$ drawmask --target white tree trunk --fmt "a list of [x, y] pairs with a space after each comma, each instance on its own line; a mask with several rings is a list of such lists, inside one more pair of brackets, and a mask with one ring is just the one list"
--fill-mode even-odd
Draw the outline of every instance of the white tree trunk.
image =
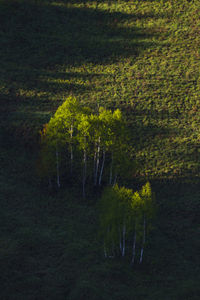
[[121, 230], [119, 225], [119, 245], [121, 256], [122, 254], [122, 243]]
[[73, 169], [73, 148], [72, 144], [73, 132], [73, 125], [71, 125], [71, 130], [70, 135], [71, 139], [70, 148], [70, 162], [71, 160], [70, 171], [72, 175]]
[[144, 218], [143, 231], [143, 240], [141, 249], [140, 258], [140, 262], [139, 260], [140, 264], [141, 264], [143, 260], [143, 256], [144, 248], [146, 237], [146, 223], [145, 216], [144, 214]]
[[113, 186], [115, 186], [117, 180], [117, 176], [116, 174], [113, 182]]
[[112, 156], [111, 161], [110, 172], [109, 183], [111, 186], [112, 182], [112, 175], [113, 161], [113, 153], [112, 151]]
[[85, 198], [85, 187], [86, 179], [87, 165], [87, 161], [86, 150], [84, 150], [83, 159], [83, 175], [82, 184], [82, 188], [83, 198]]
[[99, 187], [101, 184], [103, 171], [105, 162], [105, 150], [103, 150], [103, 159], [101, 168], [100, 172], [99, 181]]
[[71, 143], [70, 148], [70, 172], [72, 175], [73, 169], [73, 147]]
[[100, 153], [100, 140], [101, 140], [99, 136], [98, 143], [97, 152], [96, 167], [95, 176], [94, 183], [95, 187], [97, 185], [98, 171], [99, 167]]
[[96, 178], [96, 165], [97, 153], [95, 149], [94, 156], [94, 163], [93, 168], [94, 180], [94, 184], [95, 186]]
[[115, 257], [115, 244], [113, 238], [112, 241], [112, 257]]
[[60, 188], [60, 181], [59, 166], [59, 156], [58, 151], [56, 146], [56, 163], [57, 177], [57, 187]]
[[133, 265], [135, 260], [136, 248], [136, 221], [135, 223], [135, 229], [133, 241], [132, 255], [132, 259], [131, 264]]

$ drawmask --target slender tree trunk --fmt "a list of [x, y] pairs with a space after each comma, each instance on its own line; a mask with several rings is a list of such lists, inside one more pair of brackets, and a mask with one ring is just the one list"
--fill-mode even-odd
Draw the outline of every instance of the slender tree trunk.
[[143, 256], [144, 248], [146, 237], [146, 223], [145, 216], [144, 214], [144, 218], [143, 231], [143, 240], [141, 249], [140, 258], [140, 262], [139, 260], [140, 264], [141, 264], [143, 260]]
[[70, 148], [70, 162], [71, 160], [70, 168], [70, 172], [72, 176], [73, 168], [73, 147], [72, 143], [73, 133], [73, 125], [71, 125], [71, 130], [70, 135], [71, 139]]
[[119, 245], [121, 256], [122, 254], [122, 245], [121, 232], [120, 225], [119, 228]]
[[123, 232], [123, 242], [122, 253], [122, 257], [126, 256], [125, 255], [125, 242], [126, 228], [125, 222], [124, 220], [123, 230], [122, 234]]
[[100, 153], [100, 138], [99, 136], [97, 151], [96, 167], [95, 177], [94, 182], [95, 187], [97, 184], [98, 171], [99, 167]]
[[57, 177], [57, 187], [60, 188], [60, 181], [59, 166], [59, 156], [57, 146], [56, 149], [56, 163]]
[[116, 174], [113, 182], [113, 187], [116, 183], [117, 179], [117, 175]]
[[72, 176], [73, 170], [73, 147], [71, 143], [70, 148], [70, 173]]
[[87, 165], [87, 161], [86, 161], [87, 159], [86, 150], [84, 150], [83, 165], [83, 177], [82, 186], [83, 198], [85, 198], [85, 187], [86, 179]]
[[[96, 159], [97, 159], [97, 153], [95, 149], [95, 152], [94, 152], [94, 165], [93, 165], [93, 173], [94, 173], [94, 186], [96, 182]], [[96, 149], [96, 148], [95, 148]]]
[[105, 162], [105, 150], [103, 150], [103, 159], [101, 168], [100, 172], [99, 181], [99, 187], [101, 184], [103, 171]]
[[110, 172], [109, 183], [111, 186], [112, 182], [112, 175], [113, 161], [113, 151], [112, 154], [111, 161]]
[[136, 248], [136, 221], [135, 223], [135, 228], [133, 242], [132, 255], [132, 259], [131, 264], [133, 265], [135, 260]]

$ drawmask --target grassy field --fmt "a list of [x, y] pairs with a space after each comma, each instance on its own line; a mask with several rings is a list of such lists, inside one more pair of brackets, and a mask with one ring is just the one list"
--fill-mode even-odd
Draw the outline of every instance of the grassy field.
[[[1, 300], [67, 299], [71, 300], [94, 299], [125, 299], [148, 300], [199, 299], [200, 292], [199, 287], [199, 217], [200, 131], [200, 42], [199, 1], [121, 1], [50, 1], [0, 0], [0, 128], [1, 140], [0, 157], [1, 165], [0, 222]], [[75, 187], [64, 188], [58, 193], [50, 193], [37, 177], [36, 164], [38, 153], [38, 131], [49, 119], [66, 97], [72, 93], [83, 103], [95, 109], [97, 105], [121, 109], [126, 116], [132, 133], [132, 143], [138, 167], [133, 179], [135, 185], [150, 179], [157, 201], [157, 214], [142, 266], [132, 269], [127, 261], [105, 260], [100, 242], [97, 237], [98, 221], [96, 206], [98, 195], [94, 194], [84, 201]]]
[[183, 183], [162, 182], [153, 184], [153, 189], [156, 193], [157, 201], [157, 216], [154, 222], [154, 229], [149, 238], [144, 257], [144, 264], [131, 267], [129, 261], [116, 259], [105, 260], [101, 243], [97, 238], [98, 222], [95, 197], [83, 201], [78, 193], [72, 188], [65, 189], [55, 194], [51, 194], [44, 188], [40, 187], [33, 171], [34, 166], [32, 153], [19, 147], [12, 149], [7, 145], [1, 152], [2, 167], [1, 172], [1, 192], [0, 199], [1, 203], [0, 220], [1, 227], [0, 240], [0, 250], [1, 272], [0, 276], [1, 288], [1, 299], [87, 299], [151, 299], [199, 299], [199, 229], [198, 225], [199, 217], [199, 192], [197, 186], [191, 184], [186, 187]]

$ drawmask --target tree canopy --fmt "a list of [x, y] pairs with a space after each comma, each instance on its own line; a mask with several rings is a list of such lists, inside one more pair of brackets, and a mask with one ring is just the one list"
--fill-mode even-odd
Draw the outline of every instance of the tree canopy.
[[151, 228], [151, 223], [155, 208], [154, 207], [154, 199], [149, 181], [140, 190], [135, 192], [131, 189], [125, 188], [124, 186], [120, 187], [117, 184], [113, 187], [106, 187], [99, 202], [100, 230], [100, 237], [104, 245], [104, 257], [115, 256], [115, 255], [124, 257], [127, 250], [129, 256], [131, 256], [131, 262], [134, 264], [136, 252], [136, 245], [140, 246], [139, 262], [141, 263], [143, 259], [143, 254], [147, 235]]
[[[121, 111], [117, 109], [113, 111], [100, 106], [97, 112], [92, 112], [90, 108], [80, 104], [76, 98], [69, 96], [57, 110], [55, 114], [51, 118], [48, 124], [46, 124], [40, 133], [41, 137], [41, 158], [42, 164], [48, 165], [49, 159], [49, 166], [45, 168], [45, 176], [52, 177], [54, 171], [57, 178], [58, 188], [60, 185], [60, 177], [62, 173], [72, 176], [77, 176], [77, 169], [80, 174], [82, 168], [82, 180], [83, 194], [85, 197], [85, 188], [86, 182], [91, 185], [93, 180], [93, 186], [102, 185], [102, 182], [111, 184], [115, 184], [117, 179], [124, 176], [132, 166], [131, 158], [127, 154], [129, 149], [127, 135], [126, 123]], [[56, 163], [52, 162], [52, 155], [54, 155]], [[67, 161], [67, 168], [65, 168], [63, 162]], [[52, 170], [47, 173], [52, 166]], [[72, 167], [76, 164], [76, 168]], [[126, 166], [127, 170], [124, 170]]]

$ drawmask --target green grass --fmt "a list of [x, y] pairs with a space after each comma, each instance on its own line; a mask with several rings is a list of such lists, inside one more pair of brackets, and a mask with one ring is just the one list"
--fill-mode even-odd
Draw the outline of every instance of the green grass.
[[156, 193], [157, 199], [157, 216], [154, 222], [154, 229], [148, 240], [148, 245], [145, 252], [143, 265], [132, 268], [128, 261], [115, 259], [105, 260], [101, 243], [98, 239], [98, 217], [96, 209], [96, 198], [83, 200], [78, 192], [72, 186], [62, 190], [58, 193], [49, 193], [46, 188], [41, 186], [35, 175], [34, 168], [35, 158], [32, 153], [21, 147], [11, 148], [9, 144], [2, 148], [1, 155], [2, 167], [0, 175], [1, 179], [1, 190], [0, 201], [1, 205], [0, 220], [1, 227], [0, 238], [0, 253], [1, 269], [0, 280], [2, 289], [0, 294], [2, 299], [86, 299], [140, 299], [198, 299], [199, 293], [199, 238], [198, 218], [199, 212], [199, 187], [191, 184], [186, 185], [182, 182], [153, 182], [153, 189]]
[[199, 98], [200, 88], [199, 71], [200, 67], [199, 58], [200, 30], [198, 21], [199, 9], [198, 1], [189, 2], [185, 1], [154, 1], [126, 2], [122, 1], [109, 3], [105, 2], [99, 3], [97, 10], [95, 2], [45, 1], [37, 4], [33, 1], [8, 1], [1, 1], [1, 60], [0, 64], [1, 94], [3, 109], [9, 112], [9, 120], [11, 131], [18, 126], [32, 126], [36, 130], [60, 104], [66, 96], [72, 93], [85, 103], [95, 107], [97, 103], [112, 107], [116, 106], [122, 108], [128, 116], [132, 127], [136, 159], [142, 164], [137, 175], [162, 177], [185, 176], [199, 176], [199, 126], [200, 118], [198, 113], [200, 106]]
[[[1, 299], [35, 299], [68, 299], [72, 300], [89, 299], [137, 299], [154, 300], [199, 299], [199, 209], [200, 113], [200, 76], [200, 42], [199, 1], [109, 1], [99, 1], [97, 6], [95, 1], [47, 1], [0, 0], [0, 92], [1, 106], [0, 110], [1, 144], [0, 158], [1, 164], [0, 223]], [[99, 104], [107, 107], [123, 109], [132, 132], [132, 142], [136, 159], [139, 167], [133, 179], [134, 183], [140, 184], [148, 177], [156, 194], [158, 208], [153, 231], [144, 258], [144, 265], [133, 270], [126, 261], [104, 260], [101, 245], [97, 238], [98, 224], [96, 205], [98, 195], [94, 195], [84, 202], [75, 188], [70, 186], [58, 193], [50, 194], [37, 177], [36, 166], [38, 150], [38, 131], [70, 93], [75, 95], [81, 102], [94, 108]]]

